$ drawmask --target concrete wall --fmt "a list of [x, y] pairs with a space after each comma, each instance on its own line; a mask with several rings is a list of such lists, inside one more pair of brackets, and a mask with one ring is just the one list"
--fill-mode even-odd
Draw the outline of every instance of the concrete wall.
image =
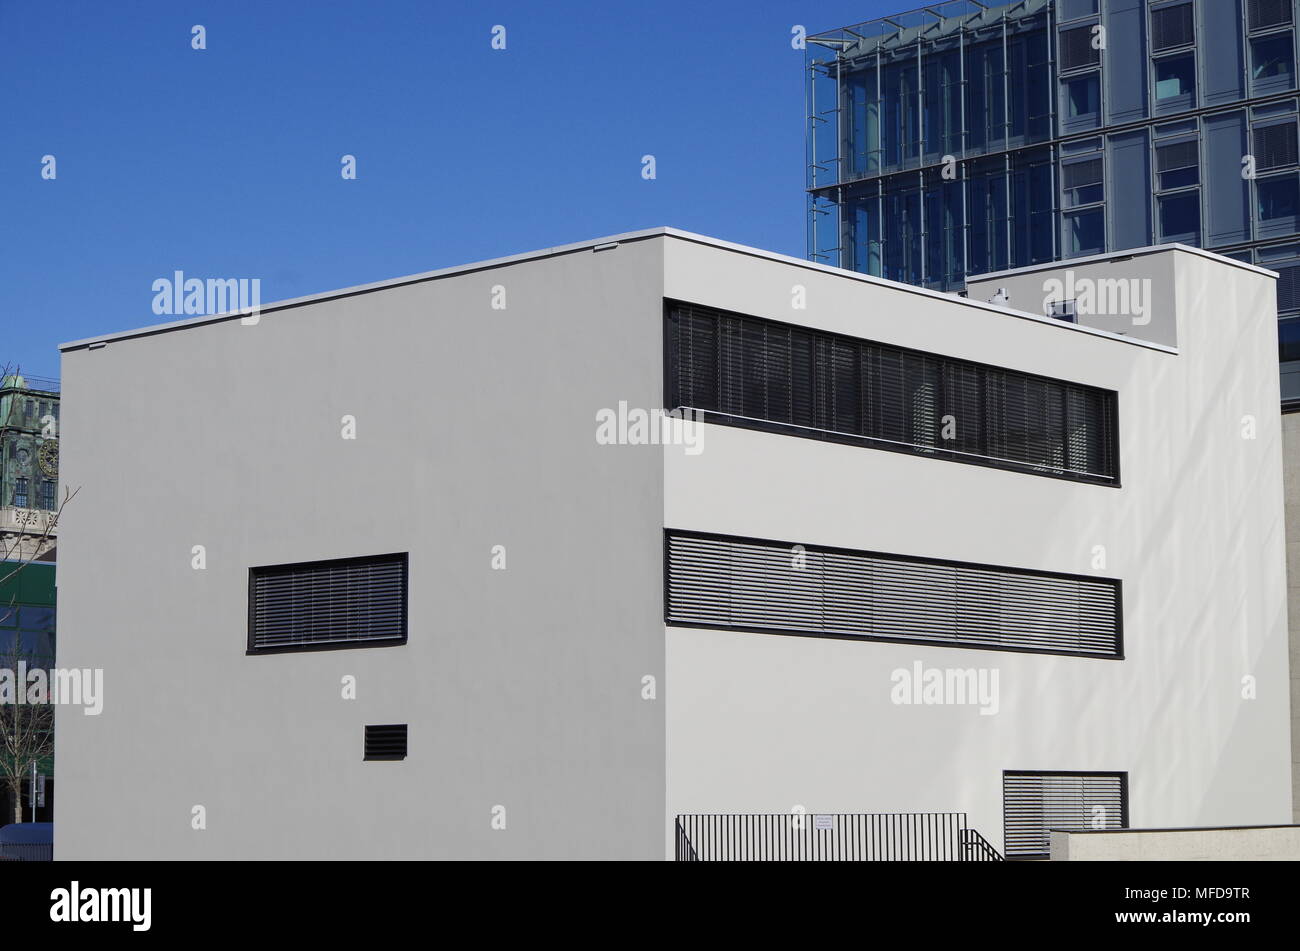
[[1288, 826], [1218, 829], [1139, 830], [1123, 832], [1091, 832], [1075, 833], [1054, 831], [1051, 835], [1051, 860], [1059, 861], [1300, 861], [1300, 826]]
[[1155, 248], [1117, 254], [1082, 258], [1064, 262], [969, 278], [967, 285], [970, 300], [989, 301], [1001, 290], [1006, 292], [1008, 307], [1040, 315], [1046, 314], [1048, 301], [1074, 301], [1077, 309], [1076, 324], [1174, 347], [1178, 345], [1176, 303], [1174, 295], [1157, 291], [1173, 286], [1175, 256]]
[[[642, 676], [662, 677], [661, 539], [662, 471], [658, 449], [597, 446], [595, 413], [604, 406], [658, 406], [662, 374], [662, 252], [658, 241], [639, 241], [598, 253], [585, 249], [267, 312], [254, 327], [226, 320], [64, 352], [64, 481], [82, 490], [61, 526], [59, 663], [105, 670], [105, 709], [97, 719], [69, 713], [58, 724], [57, 858], [382, 858], [658, 857], [664, 811], [664, 715], [662, 703], [641, 700]], [[392, 551], [410, 552], [410, 642], [402, 647], [246, 656], [248, 567]], [[398, 763], [361, 761], [365, 723], [410, 723], [410, 756]], [[357, 677], [357, 700], [340, 699], [343, 676]], [[339, 437], [345, 413], [357, 418], [357, 440]], [[507, 548], [507, 570], [490, 569], [494, 545]], [[190, 828], [194, 805], [206, 806], [207, 830]], [[194, 545], [206, 545], [206, 570], [190, 567]], [[491, 308], [493, 285], [506, 288], [506, 310]], [[506, 806], [506, 831], [490, 827], [496, 805]]]
[[[1119, 578], [1123, 581], [1126, 658], [1122, 661], [693, 629], [668, 628], [668, 812], [838, 812], [967, 811], [973, 827], [1002, 849], [1002, 770], [1129, 771], [1131, 824], [1153, 826], [1285, 823], [1291, 816], [1286, 604], [1274, 289], [1268, 275], [1183, 251], [1160, 252], [1156, 293], [1176, 301], [1178, 352], [1047, 321], [1022, 318], [918, 291], [675, 241], [667, 245], [666, 292], [673, 297], [1118, 390], [1122, 489], [707, 424], [702, 454], [665, 453], [665, 522], [669, 527]], [[917, 661], [928, 667], [991, 668], [1000, 671], [1000, 712], [986, 717], [970, 706], [895, 706], [890, 674]], [[806, 288], [806, 310], [792, 308], [794, 285]], [[1255, 700], [1243, 697], [1245, 677], [1256, 678]], [[1254, 416], [1254, 439], [1242, 438], [1245, 416]], [[1094, 567], [1095, 546], [1105, 546], [1105, 568]]]

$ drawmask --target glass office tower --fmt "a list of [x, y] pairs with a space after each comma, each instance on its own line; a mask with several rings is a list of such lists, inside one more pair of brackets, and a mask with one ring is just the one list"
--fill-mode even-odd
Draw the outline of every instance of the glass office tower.
[[966, 276], [1047, 261], [1170, 242], [1195, 245], [1278, 271], [1283, 399], [1300, 401], [1300, 148], [1297, 135], [1295, 0], [949, 0], [917, 10], [809, 37], [806, 58], [808, 106], [808, 246], [810, 259], [941, 290], [962, 290]]

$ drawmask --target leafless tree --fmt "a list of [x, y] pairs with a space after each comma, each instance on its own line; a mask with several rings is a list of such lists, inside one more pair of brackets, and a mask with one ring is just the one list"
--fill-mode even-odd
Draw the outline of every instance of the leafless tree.
[[55, 707], [49, 695], [49, 680], [47, 672], [46, 689], [39, 698], [28, 693], [27, 674], [36, 669], [48, 671], [52, 664], [52, 658], [39, 656], [24, 645], [20, 636], [15, 636], [0, 656], [0, 779], [8, 789], [14, 806], [13, 822], [22, 822], [22, 791], [31, 774], [33, 764], [52, 756], [54, 748], [54, 723]]
[[[39, 656], [24, 645], [20, 630], [15, 630], [10, 641], [0, 632], [0, 780], [10, 792], [14, 805], [14, 822], [22, 822], [21, 795], [24, 783], [30, 776], [32, 764], [52, 755], [54, 742], [54, 708], [47, 691], [40, 702], [29, 703], [28, 685], [23, 673], [38, 669], [48, 672], [53, 666], [53, 658]], [[79, 491], [66, 489], [56, 512], [46, 518], [39, 536], [19, 530], [7, 538], [0, 537], [0, 590], [12, 590], [7, 604], [0, 604], [0, 627], [4, 627], [18, 612], [17, 595], [19, 575], [44, 551], [67, 505]], [[0, 380], [18, 372], [6, 365], [0, 368]]]

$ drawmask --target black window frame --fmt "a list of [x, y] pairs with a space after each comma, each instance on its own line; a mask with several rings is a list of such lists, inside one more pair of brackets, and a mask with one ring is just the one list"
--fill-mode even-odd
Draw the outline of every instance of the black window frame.
[[[1003, 854], [1007, 861], [1036, 861], [1050, 858], [1050, 837], [1051, 826], [1047, 827], [1049, 843], [1049, 851], [1040, 853], [1015, 853], [1011, 851], [1007, 836], [1009, 814], [1007, 792], [1007, 779], [1012, 776], [1025, 778], [1034, 777], [1100, 778], [1119, 779], [1120, 811], [1120, 826], [1105, 831], [1117, 831], [1130, 828], [1130, 789], [1129, 772], [1125, 770], [1037, 770], [1012, 769], [1002, 771], [1003, 838]], [[1057, 831], [1103, 831], [1087, 829], [1069, 829]]]
[[[663, 314], [663, 404], [669, 412], [690, 411], [701, 421], [761, 431], [971, 465], [1089, 485], [1122, 489], [1119, 391], [922, 350], [725, 309], [674, 298], [665, 298]], [[1095, 450], [1110, 462], [1110, 474], [1082, 472], [1059, 466], [959, 450], [939, 443], [905, 443], [841, 430], [745, 416], [682, 403], [675, 376], [679, 335], [673, 332], [674, 311], [680, 307], [709, 312], [718, 317], [753, 321], [826, 339], [828, 350], [835, 345], [872, 346], [904, 356], [909, 355], [937, 363], [938, 390], [934, 399], [934, 415], [942, 417], [947, 395], [943, 381], [948, 372], [974, 373], [983, 381], [993, 374], [1003, 375], [1004, 383], [1014, 379], [1017, 385], [1059, 387], [1096, 395], [1104, 404], [1105, 417], [1102, 421], [1109, 438]], [[982, 391], [978, 402], [984, 406], [990, 395]], [[1003, 435], [1008, 443], [1014, 441], [1009, 431]]]
[[[249, 567], [247, 584], [248, 616], [246, 655], [258, 655], [405, 646], [409, 637], [409, 612], [410, 590], [409, 552], [395, 552], [387, 554], [356, 556]], [[308, 570], [318, 568], [390, 562], [400, 560], [403, 586], [400, 610], [401, 635], [396, 637], [366, 638], [268, 646], [257, 646], [256, 599], [256, 582], [260, 574], [297, 569]]]

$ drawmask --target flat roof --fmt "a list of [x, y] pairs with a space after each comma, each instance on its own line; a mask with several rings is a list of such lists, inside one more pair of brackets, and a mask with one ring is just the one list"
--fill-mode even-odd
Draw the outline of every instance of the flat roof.
[[969, 276], [966, 283], [979, 282], [1040, 271], [1068, 269], [1072, 266], [1122, 260], [1175, 250], [1182, 251], [1220, 263], [1230, 265], [1276, 279], [1280, 276], [1277, 272], [1197, 247], [1178, 243], [1168, 243], [1058, 260]]
[[[1125, 344], [1175, 354], [1178, 348], [1094, 328], [1068, 323], [1061, 320], [827, 265], [672, 228], [661, 226], [470, 263], [264, 304], [259, 309], [259, 315], [325, 301], [333, 300], [535, 260], [653, 238], [669, 237], [814, 271], [843, 279], [940, 300], [957, 307], [971, 308], [1050, 326], [1066, 332], [1106, 338]], [[236, 310], [213, 315], [203, 315], [60, 343], [59, 350], [65, 352], [113, 342], [166, 333], [238, 318], [242, 315]], [[1059, 269], [1088, 261], [1180, 250], [1276, 277], [1276, 273], [1185, 245], [1166, 245], [1028, 267], [978, 276], [976, 280], [1036, 270]]]

